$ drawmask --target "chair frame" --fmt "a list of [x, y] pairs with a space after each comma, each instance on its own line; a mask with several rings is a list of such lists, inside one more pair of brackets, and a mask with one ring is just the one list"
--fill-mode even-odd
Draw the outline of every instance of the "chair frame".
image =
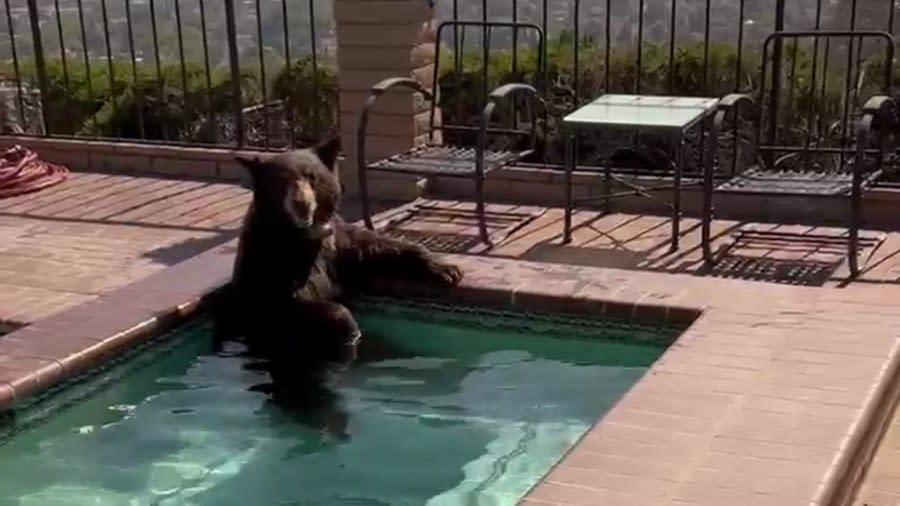
[[[764, 43], [760, 75], [761, 79], [756, 101], [750, 94], [736, 93], [727, 95], [719, 102], [712, 126], [711, 139], [717, 139], [719, 134], [724, 131], [726, 120], [731, 119], [734, 126], [734, 141], [730, 182], [743, 172], [738, 172], [738, 119], [742, 111], [748, 111], [754, 124], [753, 146], [758, 166], [770, 166], [774, 168], [789, 157], [811, 153], [841, 155], [840, 168], [850, 166], [851, 180], [849, 192], [850, 198], [848, 228], [848, 262], [852, 278], [859, 274], [859, 231], [862, 225], [862, 192], [882, 174], [885, 155], [885, 133], [889, 127], [897, 122], [896, 102], [890, 96], [893, 73], [894, 39], [889, 33], [881, 31], [782, 31], [769, 34]], [[883, 71], [882, 95], [873, 96], [866, 101], [861, 110], [861, 116], [855, 123], [855, 137], [844, 136], [841, 147], [792, 147], [776, 145], [777, 114], [780, 72], [780, 41], [787, 39], [797, 40], [804, 37], [814, 39], [840, 37], [849, 39], [852, 54], [852, 41], [878, 37], [886, 42], [886, 59]], [[704, 260], [708, 267], [716, 263], [711, 247], [711, 224], [714, 212], [713, 198], [716, 187], [713, 164], [707, 164], [703, 176], [703, 205], [701, 229], [701, 240]], [[761, 143], [763, 127], [761, 106], [766, 89], [766, 64], [769, 45], [777, 43], [773, 55], [772, 87], [770, 91], [769, 131], [765, 143]], [[838, 194], [775, 191], [765, 192], [760, 190], [743, 192], [730, 189], [720, 191], [731, 193], [747, 193], [777, 196], [810, 197], [834, 196]], [[848, 130], [852, 124], [849, 119], [850, 83], [852, 56], [848, 55], [847, 83], [845, 89], [843, 126]], [[877, 156], [873, 170], [865, 170], [864, 161], [867, 154]], [[835, 241], [833, 236], [803, 234], [803, 237], [823, 241]], [[778, 151], [789, 153], [775, 161], [773, 154]], [[877, 141], [879, 149], [866, 148], [871, 140]], [[794, 235], [786, 232], [769, 232], [764, 235]]]
[[[359, 187], [363, 219], [367, 228], [374, 230], [369, 203], [368, 171], [387, 172], [458, 178], [474, 178], [480, 241], [489, 245], [493, 244], [487, 228], [485, 208], [485, 178], [488, 173], [512, 164], [534, 153], [537, 145], [537, 117], [535, 108], [540, 109], [546, 116], [547, 106], [536, 87], [522, 83], [510, 83], [501, 85], [489, 93], [487, 81], [489, 50], [489, 33], [491, 28], [511, 28], [515, 30], [534, 30], [538, 35], [538, 71], [542, 76], [546, 65], [545, 43], [544, 33], [538, 25], [531, 23], [468, 21], [445, 21], [437, 27], [435, 58], [431, 90], [410, 77], [396, 77], [384, 79], [373, 86], [361, 112], [357, 133], [357, 164]], [[383, 168], [375, 165], [391, 158], [372, 163], [367, 162], [367, 131], [371, 110], [379, 98], [392, 88], [405, 88], [423, 95], [425, 99], [431, 102], [427, 144], [423, 146], [417, 146], [398, 156], [437, 146], [435, 142], [435, 131], [477, 131], [473, 170], [460, 172], [423, 171], [412, 169]], [[438, 107], [440, 67], [440, 42], [445, 29], [450, 28], [456, 30], [467, 27], [480, 27], [483, 31], [483, 76], [485, 103], [477, 126], [461, 125], [435, 125]], [[511, 98], [517, 95], [523, 95], [527, 98], [526, 107], [531, 126], [530, 130], [490, 128], [490, 123], [499, 101]], [[489, 134], [528, 135], [530, 139], [530, 148], [514, 154], [511, 159], [488, 162], [487, 158], [490, 151], [487, 147]], [[457, 76], [462, 69], [458, 65]], [[457, 63], [460, 57], [457, 53]]]

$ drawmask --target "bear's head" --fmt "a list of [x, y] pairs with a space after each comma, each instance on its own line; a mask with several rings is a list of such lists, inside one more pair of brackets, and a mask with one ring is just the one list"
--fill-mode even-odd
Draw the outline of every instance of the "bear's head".
[[274, 154], [264, 154], [251, 157], [237, 156], [237, 160], [250, 174], [253, 192], [253, 212], [267, 223], [295, 228], [314, 238], [327, 237], [332, 231], [332, 224], [341, 196], [341, 190], [337, 173], [337, 160], [340, 149], [340, 137], [333, 137], [313, 147]]

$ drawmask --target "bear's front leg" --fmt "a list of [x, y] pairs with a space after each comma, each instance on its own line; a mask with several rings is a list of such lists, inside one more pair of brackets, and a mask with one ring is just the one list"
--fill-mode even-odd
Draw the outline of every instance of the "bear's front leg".
[[292, 328], [298, 335], [299, 339], [290, 339], [285, 351], [290, 355], [305, 357], [304, 361], [308, 363], [311, 370], [326, 366], [347, 365], [356, 359], [358, 346], [361, 336], [361, 332], [349, 309], [339, 303], [328, 301], [318, 301], [298, 300]]
[[257, 386], [257, 390], [262, 391], [285, 402], [309, 401], [310, 392], [324, 387], [330, 372], [347, 366], [356, 359], [361, 333], [355, 320], [347, 308], [334, 302], [297, 300], [292, 312], [277, 322], [278, 332], [267, 339], [268, 343], [264, 349], [257, 349], [254, 355], [262, 359], [260, 363], [252, 364], [253, 368], [267, 372], [271, 380], [270, 384]]
[[281, 362], [295, 373], [317, 374], [336, 365], [345, 365], [355, 360], [361, 333], [355, 320], [347, 308], [337, 303], [325, 301], [312, 301], [295, 298], [271, 303], [249, 323], [243, 336], [248, 348], [249, 355], [257, 357], [268, 363]]
[[344, 285], [348, 286], [357, 285], [374, 277], [389, 280], [400, 279], [410, 281], [431, 283], [441, 286], [455, 286], [463, 279], [463, 272], [458, 266], [442, 262], [433, 254], [420, 245], [411, 242], [389, 237], [370, 230], [345, 224], [336, 236], [338, 272]]

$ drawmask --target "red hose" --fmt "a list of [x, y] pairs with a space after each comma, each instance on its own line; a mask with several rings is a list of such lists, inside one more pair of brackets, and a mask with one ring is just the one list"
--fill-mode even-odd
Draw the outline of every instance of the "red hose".
[[61, 183], [69, 177], [69, 172], [66, 167], [48, 162], [39, 159], [36, 153], [27, 148], [17, 145], [4, 152], [0, 159], [0, 198], [9, 197], [37, 191]]

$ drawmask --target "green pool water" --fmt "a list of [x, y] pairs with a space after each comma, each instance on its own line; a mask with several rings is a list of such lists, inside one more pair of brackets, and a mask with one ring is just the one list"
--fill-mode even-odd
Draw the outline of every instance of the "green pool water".
[[333, 388], [348, 419], [348, 438], [335, 437], [316, 424], [316, 416], [287, 411], [248, 387], [266, 381], [265, 373], [244, 369], [247, 359], [235, 353], [237, 344], [213, 353], [208, 322], [199, 319], [175, 331], [172, 336], [123, 361], [18, 410], [4, 426], [0, 443], [0, 505], [32, 506], [129, 505], [313, 505], [317, 506], [514, 505], [645, 372], [673, 337], [665, 331], [559, 320], [537, 320], [504, 314], [467, 313], [375, 304], [356, 309], [365, 336], [359, 361], [337, 378]]

